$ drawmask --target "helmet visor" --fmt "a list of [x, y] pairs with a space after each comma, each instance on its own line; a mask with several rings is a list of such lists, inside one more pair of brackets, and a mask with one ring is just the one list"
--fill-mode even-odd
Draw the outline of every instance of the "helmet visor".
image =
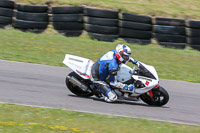
[[122, 58], [126, 61], [130, 60], [129, 59], [129, 55], [122, 54]]

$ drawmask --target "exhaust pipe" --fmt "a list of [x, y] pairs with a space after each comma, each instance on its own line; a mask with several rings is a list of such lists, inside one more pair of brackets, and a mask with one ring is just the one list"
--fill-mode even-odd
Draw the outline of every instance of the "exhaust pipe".
[[79, 80], [72, 76], [73, 77], [68, 76], [67, 77], [71, 83], [72, 83], [77, 86], [84, 91], [87, 91], [88, 89], [88, 87], [79, 81]]

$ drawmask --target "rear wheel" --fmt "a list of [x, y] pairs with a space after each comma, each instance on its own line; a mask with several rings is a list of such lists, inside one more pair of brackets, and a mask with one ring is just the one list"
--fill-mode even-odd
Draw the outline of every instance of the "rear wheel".
[[150, 105], [157, 106], [162, 106], [166, 104], [167, 104], [167, 103], [169, 100], [169, 95], [167, 91], [162, 87], [161, 86], [155, 89], [152, 89], [153, 96], [152, 98], [146, 93], [140, 96], [140, 97], [142, 100], [144, 102]]
[[[66, 78], [66, 85], [70, 91], [78, 96], [83, 97], [89, 97], [93, 95], [92, 93], [88, 92], [82, 91], [81, 88], [80, 88], [72, 83], [70, 82], [68, 78]], [[76, 72], [71, 72], [68, 76], [72, 77], [72, 76], [79, 80], [79, 81], [83, 82], [83, 81], [80, 76], [75, 73]]]

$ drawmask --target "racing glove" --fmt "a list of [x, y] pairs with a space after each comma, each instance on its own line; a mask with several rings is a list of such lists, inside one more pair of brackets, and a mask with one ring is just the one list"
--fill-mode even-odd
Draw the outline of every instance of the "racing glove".
[[131, 62], [131, 63], [136, 65], [139, 66], [139, 64], [138, 60], [134, 59], [131, 57], [130, 56], [129, 62]]

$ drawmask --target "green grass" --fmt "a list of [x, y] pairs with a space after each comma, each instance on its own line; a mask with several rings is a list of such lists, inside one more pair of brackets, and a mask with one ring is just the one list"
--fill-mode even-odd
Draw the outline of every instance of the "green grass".
[[200, 15], [199, 11], [200, 7], [200, 1], [198, 0], [18, 0], [17, 3], [27, 4], [31, 4], [44, 5], [48, 2], [51, 2], [52, 6], [69, 6], [67, 5], [74, 6], [78, 6], [85, 5], [88, 7], [92, 7], [109, 9], [122, 11], [139, 14], [147, 15], [155, 17], [165, 17], [174, 18], [191, 19], [195, 19], [199, 20], [200, 19]]
[[196, 133], [200, 132], [200, 126], [192, 126], [180, 124], [175, 124], [164, 122], [156, 122], [147, 120], [117, 117], [106, 115], [93, 114], [70, 111], [59, 109], [51, 109], [35, 107], [29, 107], [11, 104], [4, 104], [0, 103], [0, 133], [55, 133], [53, 132], [60, 133], [118, 133], [150, 133]]
[[[65, 54], [71, 54], [91, 59], [95, 61], [106, 52], [110, 50], [115, 48], [118, 43], [124, 43], [128, 45], [132, 50], [132, 57], [137, 59], [147, 64], [153, 65], [157, 70], [160, 78], [164, 79], [181, 80], [200, 83], [200, 51], [191, 50], [189, 47], [185, 50], [179, 50], [175, 49], [163, 48], [156, 44], [153, 44], [145, 46], [134, 44], [128, 44], [119, 39], [112, 43], [93, 40], [90, 40], [87, 35], [83, 35], [80, 37], [65, 37], [55, 33], [46, 33], [40, 34], [26, 33], [22, 32], [12, 29], [8, 30], [0, 30], [0, 59], [17, 61], [35, 63], [51, 65], [58, 66], [64, 66], [62, 63]], [[133, 66], [129, 64], [131, 67]]]

